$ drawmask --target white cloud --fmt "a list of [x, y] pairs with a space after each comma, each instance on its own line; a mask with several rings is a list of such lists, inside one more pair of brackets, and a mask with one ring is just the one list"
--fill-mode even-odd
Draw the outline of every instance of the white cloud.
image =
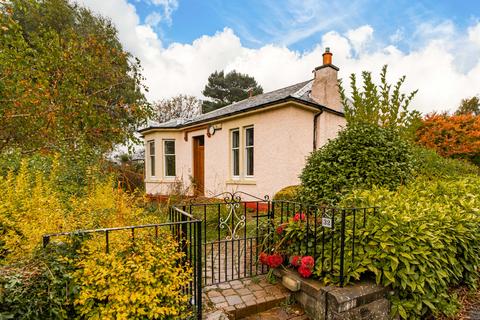
[[374, 31], [372, 27], [370, 25], [366, 25], [360, 27], [356, 29], [349, 30], [346, 34], [346, 36], [350, 42], [354, 50], [358, 53], [362, 51], [368, 42], [372, 40]]
[[159, 13], [155, 11], [146, 16], [145, 20], [145, 24], [146, 24], [153, 27], [157, 27], [160, 23], [162, 20], [162, 15]]
[[468, 28], [468, 39], [472, 42], [480, 46], [480, 22], [475, 25]]
[[163, 7], [163, 13], [161, 16], [162, 20], [164, 20], [169, 24], [171, 24], [172, 20], [172, 13], [177, 9], [179, 5], [178, 0], [151, 0], [151, 3], [157, 6]]
[[389, 37], [389, 38], [391, 42], [396, 43], [402, 40], [403, 40], [404, 36], [404, 32], [403, 28], [399, 28], [395, 31], [396, 32]]
[[[343, 35], [334, 31], [326, 32], [317, 44], [309, 51], [300, 53], [283, 46], [269, 44], [256, 49], [247, 48], [242, 45], [239, 38], [231, 29], [227, 28], [209, 36], [205, 35], [188, 44], [175, 43], [167, 47], [163, 46], [161, 41], [150, 25], [141, 23], [134, 7], [123, 0], [83, 0], [86, 4], [101, 14], [109, 16], [117, 26], [120, 40], [127, 50], [141, 59], [147, 86], [151, 90], [146, 94], [150, 101], [183, 93], [200, 96], [209, 74], [216, 70], [236, 70], [253, 75], [266, 91], [272, 90], [312, 78], [312, 69], [321, 63], [323, 48], [329, 46], [333, 53], [334, 64], [340, 67], [339, 76], [346, 79], [350, 73], [359, 73], [364, 70], [372, 71], [377, 80], [382, 65], [389, 64], [389, 81], [396, 81], [401, 75], [407, 75], [404, 91], [420, 90], [412, 105], [423, 112], [438, 111], [455, 108], [462, 98], [479, 94], [480, 68], [480, 21], [471, 26], [466, 33], [459, 32], [450, 21], [435, 25], [422, 24], [417, 31], [416, 39], [424, 39], [409, 51], [402, 50], [394, 45], [380, 46], [380, 41], [375, 40], [373, 27], [366, 25], [347, 32]], [[375, 46], [364, 46], [369, 43], [375, 43]]]

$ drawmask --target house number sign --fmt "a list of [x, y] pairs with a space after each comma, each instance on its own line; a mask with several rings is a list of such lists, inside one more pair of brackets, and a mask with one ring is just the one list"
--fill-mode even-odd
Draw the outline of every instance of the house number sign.
[[327, 217], [322, 217], [322, 225], [323, 227], [332, 228], [332, 219]]

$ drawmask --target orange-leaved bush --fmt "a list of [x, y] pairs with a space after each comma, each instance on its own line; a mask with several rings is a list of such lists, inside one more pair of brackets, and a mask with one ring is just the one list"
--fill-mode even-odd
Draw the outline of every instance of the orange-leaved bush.
[[434, 150], [439, 154], [445, 157], [449, 157], [472, 158], [480, 155], [480, 116], [476, 116], [472, 114], [451, 115], [434, 113], [428, 115], [424, 118], [421, 126], [417, 131], [417, 143]]

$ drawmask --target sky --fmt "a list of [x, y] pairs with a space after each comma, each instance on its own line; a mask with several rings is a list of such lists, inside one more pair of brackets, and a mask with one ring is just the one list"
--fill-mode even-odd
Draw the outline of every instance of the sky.
[[462, 99], [480, 94], [480, 0], [411, 1], [401, 0], [334, 0], [228, 0], [78, 0], [97, 13], [110, 18], [118, 30], [118, 36], [125, 49], [141, 60], [145, 82], [149, 90], [146, 95], [151, 102], [181, 94], [188, 94], [202, 97], [201, 92], [210, 74], [217, 70], [234, 70], [252, 75], [267, 92], [312, 78], [312, 70], [321, 63], [325, 47], [329, 47], [333, 55], [333, 63], [340, 68], [339, 75], [347, 85], [350, 74], [371, 71], [376, 80], [383, 65], [388, 64], [388, 78], [392, 83], [405, 74], [404, 92], [419, 91], [411, 107], [424, 113], [454, 111]]

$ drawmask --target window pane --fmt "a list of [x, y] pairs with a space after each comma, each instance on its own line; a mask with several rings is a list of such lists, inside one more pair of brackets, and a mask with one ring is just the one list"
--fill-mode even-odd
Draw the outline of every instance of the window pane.
[[173, 155], [166, 155], [165, 158], [165, 171], [166, 169], [165, 175], [168, 176], [175, 176], [175, 156]]
[[239, 149], [235, 149], [234, 151], [233, 149], [233, 175], [235, 176], [239, 176]]
[[150, 160], [151, 176], [155, 176], [155, 158], [156, 157], [152, 156], [151, 155]]
[[155, 176], [155, 142], [153, 141], [148, 142], [148, 143], [150, 159], [150, 174], [151, 176]]
[[254, 151], [253, 147], [250, 147], [246, 149], [247, 165], [247, 175], [249, 176], [253, 176], [254, 174]]
[[232, 148], [238, 148], [239, 146], [239, 131], [232, 131]]
[[254, 144], [254, 128], [248, 128], [244, 131], [246, 131], [246, 146], [253, 146]]
[[175, 141], [164, 141], [165, 145], [165, 149], [164, 153], [167, 154], [175, 154]]
[[150, 155], [154, 155], [155, 153], [155, 143], [152, 141], [153, 142], [149, 142], [149, 151]]

